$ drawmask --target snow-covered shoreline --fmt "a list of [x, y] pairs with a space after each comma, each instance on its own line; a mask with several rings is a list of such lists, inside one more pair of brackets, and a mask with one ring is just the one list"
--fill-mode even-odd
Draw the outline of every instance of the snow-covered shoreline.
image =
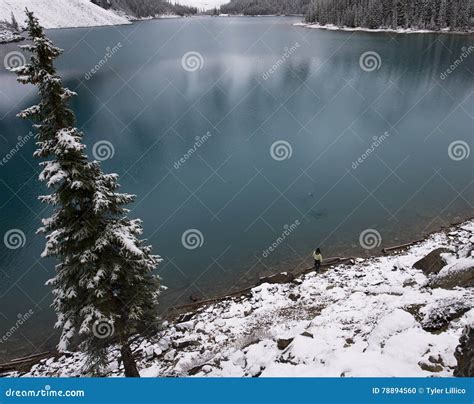
[[[465, 325], [474, 325], [474, 289], [471, 284], [474, 267], [474, 219], [445, 231], [433, 234], [420, 243], [396, 254], [369, 258], [331, 267], [322, 274], [309, 273], [288, 283], [265, 283], [238, 297], [226, 298], [181, 315], [176, 320], [166, 324], [155, 342], [143, 341], [134, 345], [142, 377], [193, 376], [242, 377], [248, 376], [277, 377], [347, 377], [382, 376], [405, 377], [452, 376], [456, 363], [454, 352]], [[86, 376], [79, 371], [84, 359], [84, 354], [73, 352], [43, 360], [25, 373], [12, 372], [8, 376]], [[431, 267], [421, 270], [412, 266], [434, 250], [439, 251], [444, 266], [430, 275]], [[123, 367], [117, 362], [118, 350], [111, 350], [108, 376], [123, 376]], [[452, 274], [468, 275], [469, 288], [452, 284]]]
[[201, 10], [209, 10], [227, 3], [230, 0], [177, 0], [173, 2], [180, 5], [199, 8], [197, 9]]
[[360, 27], [343, 27], [337, 26], [333, 24], [329, 24], [323, 25], [315, 23], [309, 23], [300, 22], [292, 25], [305, 28], [326, 30], [333, 31], [361, 32], [376, 33], [385, 33], [408, 34], [450, 34], [465, 35], [474, 34], [474, 32], [470, 32], [452, 31], [448, 29], [436, 30], [421, 30], [406, 28], [408, 29], [394, 29], [388, 28], [372, 29]]
[[0, 26], [0, 44], [4, 44], [14, 42], [18, 42], [24, 39], [22, 36], [17, 33], [7, 29]]

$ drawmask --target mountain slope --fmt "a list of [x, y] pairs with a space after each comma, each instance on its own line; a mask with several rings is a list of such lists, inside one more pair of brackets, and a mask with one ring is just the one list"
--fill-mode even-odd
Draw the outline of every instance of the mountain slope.
[[35, 13], [41, 24], [46, 28], [82, 27], [126, 24], [130, 22], [111, 11], [103, 9], [87, 0], [0, 0], [0, 20], [10, 21], [12, 12], [20, 25], [24, 25], [25, 16], [24, 11], [26, 7]]
[[[186, 5], [172, 3], [166, 0], [90, 0], [95, 4], [107, 10], [114, 10], [120, 14], [124, 14], [133, 18], [142, 18], [153, 17], [161, 15], [182, 15], [180, 16], [196, 14], [198, 10], [196, 7], [189, 7]], [[200, 4], [200, 1], [195, 2]]]

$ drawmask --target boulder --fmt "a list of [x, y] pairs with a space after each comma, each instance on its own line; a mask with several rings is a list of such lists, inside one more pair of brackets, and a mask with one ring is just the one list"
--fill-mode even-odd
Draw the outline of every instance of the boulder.
[[205, 373], [206, 374], [210, 373], [212, 370], [212, 366], [208, 364], [204, 364], [193, 367], [187, 371], [187, 372], [189, 376], [194, 376], [201, 372]]
[[182, 350], [182, 349], [190, 347], [195, 347], [200, 346], [200, 343], [198, 341], [192, 340], [182, 340], [180, 341], [174, 341], [173, 343], [173, 347], [176, 349]]
[[454, 376], [459, 377], [474, 377], [474, 327], [466, 326], [460, 339], [459, 344], [456, 349], [454, 355], [457, 361], [457, 365], [454, 371]]
[[291, 300], [295, 302], [301, 297], [299, 294], [296, 294], [290, 293], [288, 297]]
[[458, 260], [444, 269], [430, 280], [429, 285], [432, 288], [438, 288], [451, 289], [455, 287], [474, 287], [474, 258], [471, 257]]
[[288, 338], [290, 339], [278, 339], [277, 344], [278, 349], [283, 350], [287, 348], [291, 343], [293, 340], [293, 338]]
[[171, 361], [175, 358], [176, 354], [176, 350], [174, 349], [172, 349], [165, 354], [163, 359], [167, 361]]
[[439, 273], [442, 268], [447, 264], [445, 260], [441, 257], [441, 254], [449, 252], [449, 250], [445, 248], [439, 248], [432, 251], [427, 255], [423, 258], [416, 262], [413, 266], [413, 268], [421, 270], [427, 275]]
[[437, 356], [431, 355], [429, 356], [428, 361], [435, 364], [439, 364], [444, 365], [443, 360], [439, 354]]
[[406, 279], [403, 283], [403, 287], [409, 287], [417, 285], [417, 283], [415, 279]]
[[194, 317], [195, 313], [191, 312], [189, 313], [185, 313], [180, 315], [177, 320], [178, 323], [186, 322], [190, 320]]
[[216, 319], [214, 322], [215, 326], [221, 328], [225, 326], [226, 325], [226, 321], [223, 319]]
[[345, 341], [346, 344], [348, 345], [352, 345], [354, 344], [354, 340], [351, 338], [347, 338]]
[[151, 345], [146, 348], [145, 348], [144, 352], [146, 359], [150, 359], [154, 357], [155, 353], [155, 351], [153, 345]]
[[443, 370], [443, 366], [442, 366], [439, 364], [437, 364], [425, 361], [420, 361], [418, 364], [422, 370], [435, 373], [440, 372]]
[[450, 322], [462, 316], [471, 309], [471, 305], [467, 301], [448, 298], [427, 306], [420, 310], [420, 314], [423, 316], [421, 320], [421, 325], [424, 330], [430, 332], [435, 332], [444, 330], [449, 326]]
[[291, 273], [283, 272], [285, 273], [282, 273], [266, 277], [262, 277], [259, 281], [259, 285], [266, 283], [273, 284], [282, 284], [292, 282], [295, 278], [293, 274]]
[[186, 321], [188, 322], [183, 322], [175, 325], [176, 330], [183, 332], [190, 331], [194, 328], [195, 322], [193, 321]]
[[160, 339], [157, 344], [157, 347], [163, 351], [165, 351], [169, 349], [171, 344], [170, 339], [165, 337], [165, 338]]
[[231, 354], [229, 358], [235, 366], [238, 366], [242, 368], [245, 368], [246, 364], [246, 357], [244, 353], [240, 350], [237, 350]]

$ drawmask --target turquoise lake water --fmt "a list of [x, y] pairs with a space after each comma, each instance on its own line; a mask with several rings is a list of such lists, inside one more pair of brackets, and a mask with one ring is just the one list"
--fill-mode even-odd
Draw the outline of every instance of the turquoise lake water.
[[[294, 27], [295, 18], [200, 18], [145, 21], [128, 26], [81, 29], [52, 30], [47, 33], [65, 52], [56, 65], [68, 86], [79, 94], [72, 102], [90, 154], [103, 159], [103, 170], [119, 173], [123, 191], [137, 194], [136, 203], [130, 206], [132, 217], [143, 218], [145, 236], [164, 260], [159, 271], [168, 290], [162, 294], [162, 309], [190, 302], [191, 295], [206, 299], [254, 283], [260, 276], [285, 270], [296, 270], [311, 266], [311, 251], [319, 245], [325, 257], [376, 254], [382, 247], [413, 240], [446, 224], [471, 215], [474, 192], [472, 158], [474, 57], [471, 53], [448, 74], [446, 70], [474, 45], [473, 36], [424, 34], [411, 35], [335, 32]], [[34, 142], [28, 141], [0, 167], [0, 234], [3, 238], [11, 230], [21, 230], [23, 247], [12, 249], [0, 244], [0, 336], [9, 334], [0, 346], [0, 360], [54, 347], [56, 340], [49, 288], [43, 283], [52, 276], [54, 261], [38, 258], [44, 246], [43, 236], [34, 234], [46, 212], [36, 197], [46, 191], [37, 180], [38, 164], [32, 157]], [[31, 125], [16, 118], [15, 114], [36, 101], [34, 89], [17, 84], [13, 75], [2, 69], [0, 73], [0, 144], [3, 158], [18, 144], [18, 137], [27, 135]], [[359, 237], [366, 232], [375, 236], [376, 249], [368, 249]], [[29, 309], [34, 312], [13, 334], [9, 331]], [[1, 61], [18, 45], [0, 46]]]

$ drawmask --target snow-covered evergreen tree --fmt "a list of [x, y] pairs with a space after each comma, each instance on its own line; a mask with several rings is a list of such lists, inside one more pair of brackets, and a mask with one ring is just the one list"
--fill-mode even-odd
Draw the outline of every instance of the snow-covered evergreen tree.
[[397, 27], [404, 28], [406, 28], [407, 24], [407, 16], [406, 18], [407, 10], [407, 5], [406, 0], [398, 0], [397, 3], [396, 11], [397, 15]]
[[438, 16], [437, 23], [440, 28], [445, 28], [447, 24], [447, 0], [440, 0], [440, 6]]
[[13, 29], [17, 32], [21, 31], [20, 30], [19, 26], [15, 17], [12, 11], [11, 16], [11, 25]]
[[97, 375], [107, 363], [107, 349], [116, 343], [120, 348], [126, 376], [139, 376], [130, 346], [130, 338], [135, 335], [151, 336], [158, 329], [157, 308], [157, 299], [159, 292], [159, 278], [151, 273], [161, 260], [139, 237], [142, 232], [141, 221], [127, 218], [128, 210], [123, 207], [134, 200], [134, 196], [116, 192], [119, 186], [117, 174], [103, 174], [98, 162], [88, 160], [82, 140], [83, 134], [75, 126], [75, 116], [68, 106], [68, 101], [75, 93], [65, 88], [52, 63], [61, 53], [44, 34], [43, 29], [32, 13], [27, 11], [28, 30], [32, 43], [21, 47], [32, 53], [30, 63], [14, 70], [20, 83], [37, 85], [41, 102], [19, 113], [20, 117], [35, 120], [37, 132], [36, 138], [38, 148], [34, 155], [42, 159], [40, 179], [53, 191], [50, 195], [39, 197], [43, 202], [53, 206], [52, 216], [43, 220], [43, 227], [38, 230], [45, 233], [47, 241], [43, 257], [57, 257], [56, 276], [47, 283], [53, 286], [54, 304], [58, 319], [56, 326], [62, 329], [61, 337], [58, 347], [60, 351], [66, 350], [74, 337], [79, 336], [81, 346], [87, 354], [87, 369]]

